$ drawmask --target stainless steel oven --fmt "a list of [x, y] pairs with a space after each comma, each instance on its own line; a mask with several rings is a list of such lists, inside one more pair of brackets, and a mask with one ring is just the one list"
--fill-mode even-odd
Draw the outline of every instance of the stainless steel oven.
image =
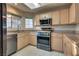
[[51, 41], [51, 32], [49, 31], [40, 31], [38, 32], [37, 33], [37, 48], [38, 48], [49, 51], [51, 50], [51, 43], [50, 45]]

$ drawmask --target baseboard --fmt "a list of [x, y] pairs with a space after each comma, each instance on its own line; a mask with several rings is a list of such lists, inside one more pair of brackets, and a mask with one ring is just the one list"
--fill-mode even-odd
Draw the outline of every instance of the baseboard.
[[37, 47], [35, 46], [37, 45], [30, 44], [29, 45]]
[[63, 53], [63, 51], [59, 51], [59, 50], [52, 49], [52, 51], [60, 52]]
[[28, 44], [18, 50], [16, 51], [19, 51], [26, 47], [30, 45], [31, 44]]

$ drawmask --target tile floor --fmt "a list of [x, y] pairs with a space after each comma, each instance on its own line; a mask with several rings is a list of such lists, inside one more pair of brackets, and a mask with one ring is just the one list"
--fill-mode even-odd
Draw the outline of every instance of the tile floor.
[[29, 46], [31, 45], [28, 46], [14, 54], [11, 56], [64, 56], [64, 54], [59, 52], [53, 51], [49, 52], [51, 51], [47, 51], [39, 49], [33, 46]]

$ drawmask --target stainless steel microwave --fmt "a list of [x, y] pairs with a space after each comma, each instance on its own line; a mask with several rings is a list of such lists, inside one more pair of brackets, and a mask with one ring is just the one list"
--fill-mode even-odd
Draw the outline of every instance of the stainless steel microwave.
[[40, 20], [40, 25], [45, 26], [53, 25], [52, 24], [52, 19], [50, 18], [48, 19], [44, 19]]

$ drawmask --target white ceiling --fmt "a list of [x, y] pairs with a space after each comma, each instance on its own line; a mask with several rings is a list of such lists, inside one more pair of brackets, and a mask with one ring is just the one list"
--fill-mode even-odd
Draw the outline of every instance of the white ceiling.
[[[22, 11], [27, 12], [34, 12], [32, 13], [37, 12], [44, 10], [49, 9], [56, 7], [69, 5], [69, 3], [16, 3], [18, 4], [14, 3], [8, 3], [8, 5], [10, 5], [16, 8], [17, 8]], [[35, 6], [35, 4], [38, 4], [40, 6]], [[27, 4], [28, 4], [28, 5], [27, 6]]]

